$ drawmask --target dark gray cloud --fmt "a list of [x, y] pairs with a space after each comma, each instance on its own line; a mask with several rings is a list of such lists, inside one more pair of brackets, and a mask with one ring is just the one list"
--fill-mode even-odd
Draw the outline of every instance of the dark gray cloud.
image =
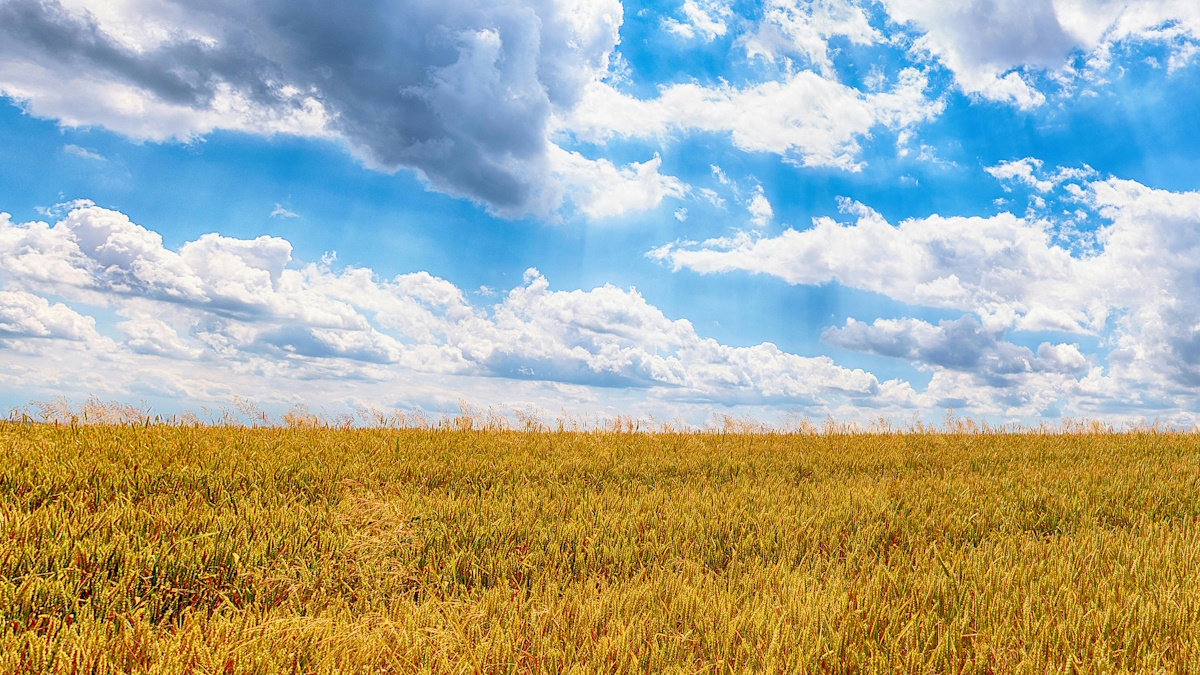
[[315, 99], [328, 114], [327, 131], [341, 137], [365, 164], [382, 170], [415, 169], [439, 191], [475, 200], [504, 215], [550, 209], [557, 195], [544, 193], [548, 172], [546, 131], [555, 107], [570, 108], [578, 99], [585, 83], [605, 67], [620, 24], [620, 3], [595, 3], [584, 13], [549, 2], [477, 0], [365, 0], [348, 4], [309, 0], [228, 0], [164, 2], [160, 11], [179, 26], [167, 39], [147, 48], [135, 48], [91, 14], [67, 10], [56, 0], [0, 0], [0, 59], [31, 62], [52, 71], [67, 70], [131, 86], [163, 102], [201, 110], [210, 109], [222, 88], [231, 90], [261, 109], [281, 116]]
[[1046, 67], [1060, 65], [1077, 45], [1077, 41], [1065, 32], [1058, 19], [1054, 4], [1048, 0], [1035, 0], [1021, 3], [991, 2], [968, 3], [946, 12], [954, 18], [942, 18], [943, 22], [953, 26], [955, 37], [961, 40], [964, 51], [968, 50], [972, 59], [979, 63], [1005, 68], [1018, 64], [1027, 64]]
[[208, 45], [194, 38], [181, 38], [144, 51], [135, 50], [106, 34], [92, 14], [72, 14], [54, 0], [7, 0], [0, 5], [0, 54], [9, 59], [28, 59], [46, 66], [56, 65], [105, 75], [147, 91], [164, 102], [199, 107], [211, 104], [218, 83], [227, 82], [263, 104], [278, 105], [286, 98], [280, 95], [280, 69], [255, 52], [246, 35], [233, 34], [220, 45]]
[[336, 333], [317, 331], [307, 327], [294, 326], [280, 326], [264, 331], [257, 336], [255, 343], [246, 347], [247, 351], [267, 353], [277, 357], [291, 355], [296, 355], [317, 358], [340, 358], [379, 364], [393, 363], [397, 357], [373, 339], [371, 334], [364, 332], [344, 332]]
[[1042, 344], [1037, 351], [1004, 340], [1005, 332], [985, 329], [973, 316], [967, 315], [955, 320], [939, 322], [936, 326], [916, 319], [887, 320], [880, 319], [871, 324], [849, 319], [843, 328], [829, 327], [822, 332], [822, 340], [833, 346], [908, 360], [937, 367], [979, 374], [998, 386], [1008, 385], [1008, 377], [1024, 373], [1041, 372], [1078, 373], [1086, 368], [1086, 362], [1075, 348], [1069, 345]]
[[533, 358], [517, 353], [497, 353], [480, 364], [484, 372], [497, 377], [536, 381], [544, 380], [579, 385], [599, 387], [644, 389], [656, 386], [674, 387], [673, 383], [656, 381], [651, 374], [634, 366], [618, 371], [599, 369], [577, 359], [559, 359]]

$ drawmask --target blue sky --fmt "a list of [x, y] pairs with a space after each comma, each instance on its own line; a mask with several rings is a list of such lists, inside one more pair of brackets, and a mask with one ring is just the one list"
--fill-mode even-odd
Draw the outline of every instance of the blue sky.
[[355, 3], [0, 0], [0, 386], [4, 407], [57, 396], [138, 402], [169, 412], [230, 405], [237, 396], [277, 413], [299, 404], [336, 413], [360, 408], [454, 410], [459, 402], [591, 415], [646, 414], [703, 423], [713, 411], [773, 419], [791, 412], [847, 420], [941, 418], [946, 409], [994, 422], [1034, 423], [1061, 417], [1196, 422], [1200, 371], [1200, 62], [1200, 10], [1185, 2], [1089, 0], [941, 3], [925, 0], [582, 2], [367, 2]]

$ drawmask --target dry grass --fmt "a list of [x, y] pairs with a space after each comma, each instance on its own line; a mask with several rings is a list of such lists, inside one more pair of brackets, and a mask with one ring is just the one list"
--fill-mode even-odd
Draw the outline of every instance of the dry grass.
[[660, 434], [366, 429], [52, 425], [0, 423], [0, 673], [745, 672], [1200, 672], [1200, 437], [1173, 433], [961, 434]]

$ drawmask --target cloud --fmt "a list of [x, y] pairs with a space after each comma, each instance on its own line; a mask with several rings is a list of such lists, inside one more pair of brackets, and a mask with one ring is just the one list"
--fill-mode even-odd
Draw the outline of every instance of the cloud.
[[588, 83], [606, 73], [623, 12], [618, 0], [591, 0], [570, 5], [536, 0], [501, 2], [472, 0], [414, 5], [393, 0], [375, 0], [337, 7], [321, 2], [227, 1], [182, 5], [157, 0], [135, 3], [61, 3], [55, 0], [6, 0], [0, 3], [0, 93], [19, 101], [34, 115], [56, 119], [66, 126], [103, 126], [139, 140], [194, 139], [216, 129], [340, 138], [366, 165], [387, 171], [413, 169], [439, 191], [477, 201], [499, 214], [544, 213], [556, 207], [553, 189], [546, 195], [549, 167], [548, 123], [554, 111], [573, 108]]
[[[194, 141], [215, 130], [337, 139], [368, 167], [383, 171], [412, 170], [434, 190], [472, 200], [502, 217], [555, 217], [566, 199], [584, 216], [607, 217], [638, 208], [653, 208], [682, 185], [670, 176], [646, 175], [658, 160], [618, 165], [603, 157], [583, 159], [566, 141], [604, 142], [614, 137], [659, 138], [673, 132], [726, 134], [741, 151], [774, 153], [797, 165], [861, 169], [861, 140], [880, 128], [903, 131], [939, 115], [943, 104], [926, 99], [927, 79], [915, 68], [901, 72], [892, 90], [865, 93], [833, 79], [825, 40], [838, 35], [863, 45], [881, 40], [859, 5], [772, 2], [753, 37], [742, 36], [748, 54], [776, 59], [803, 52], [821, 73], [786, 67], [780, 79], [741, 86], [680, 84], [664, 87], [657, 98], [644, 100], [619, 92], [612, 80], [623, 10], [619, 0], [594, 0], [566, 5], [544, 0], [464, 0], [415, 6], [395, 0], [372, 0], [347, 8], [317, 2], [283, 3], [273, 0], [179, 4], [165, 0], [101, 3], [84, 0], [1, 0], [0, 5], [0, 92], [32, 113], [70, 127], [101, 126], [140, 141]], [[679, 33], [712, 39], [725, 34], [732, 9], [717, 0], [687, 0], [666, 27]], [[578, 178], [591, 175], [620, 189], [622, 206], [610, 209]]]
[[825, 357], [808, 358], [785, 353], [770, 343], [736, 349], [699, 336], [687, 320], [669, 320], [634, 289], [621, 289], [608, 285], [588, 291], [555, 292], [536, 270], [527, 271], [524, 285], [512, 290], [502, 303], [494, 308], [494, 337], [478, 355], [492, 372], [515, 377], [551, 377], [568, 381], [619, 386], [659, 386], [678, 391], [670, 395], [699, 397], [711, 400], [754, 398], [809, 401], [832, 394], [873, 399], [882, 385], [865, 371], [842, 368]]
[[1200, 385], [1200, 192], [1175, 193], [1152, 189], [1132, 181], [1112, 179], [1091, 183], [1082, 197], [1112, 223], [1098, 235], [1104, 252], [1083, 264], [1094, 266], [1096, 273], [1090, 292], [1107, 298], [1109, 303], [1120, 311], [1113, 337], [1114, 350], [1108, 357], [1120, 377], [1158, 383], [1166, 390]]
[[1039, 192], [1045, 193], [1051, 191], [1055, 186], [1054, 182], [1047, 180], [1040, 180], [1034, 177], [1034, 172], [1041, 169], [1043, 162], [1034, 158], [1023, 158], [1025, 159], [1002, 162], [996, 166], [984, 168], [987, 173], [1000, 180], [1018, 182], [1035, 189]]
[[830, 166], [853, 171], [861, 169], [859, 140], [880, 126], [891, 129], [905, 129], [936, 117], [942, 109], [940, 102], [926, 99], [927, 80], [921, 72], [909, 68], [902, 72], [895, 88], [890, 92], [864, 93], [806, 70], [793, 73], [785, 79], [738, 88], [727, 84], [709, 87], [693, 83], [672, 85], [660, 89], [658, 98], [645, 100], [624, 94], [604, 82], [590, 83], [580, 104], [561, 122], [562, 128], [582, 140], [601, 143], [613, 137], [660, 138], [674, 132], [728, 134], [735, 147], [745, 151], [774, 153], [795, 164], [807, 166]]
[[[197, 16], [183, 16], [165, 3], [150, 2], [136, 7], [126, 3], [66, 7], [52, 0], [7, 0], [0, 7], [0, 92], [21, 102], [35, 115], [57, 119], [66, 126], [101, 125], [131, 137], [148, 140], [191, 139], [217, 128], [260, 133], [288, 133], [323, 136], [329, 116], [319, 99], [283, 83], [254, 80], [276, 75], [248, 44], [221, 43], [210, 35], [184, 29], [210, 23]], [[132, 28], [141, 20], [159, 30], [144, 31]], [[162, 25], [169, 14], [178, 25]], [[109, 22], [101, 23], [94, 9]]]
[[751, 216], [751, 223], [758, 228], [763, 228], [769, 225], [774, 215], [772, 207], [770, 203], [765, 196], [764, 191], [761, 185], [756, 185], [755, 189], [747, 208]]
[[0, 342], [13, 338], [45, 338], [85, 342], [100, 338], [96, 332], [94, 319], [83, 316], [61, 303], [52, 304], [44, 298], [22, 291], [0, 291]]
[[[825, 332], [830, 343], [952, 369], [1004, 372], [998, 364], [1027, 363], [1032, 371], [1082, 368], [1074, 347], [1046, 343], [1034, 355], [1002, 344], [998, 336], [1005, 330], [1033, 331], [1054, 330], [1098, 335], [1110, 349], [1105, 368], [1092, 371], [1077, 384], [1093, 399], [1188, 409], [1195, 404], [1193, 391], [1200, 379], [1200, 193], [1155, 190], [1132, 181], [1110, 178], [1065, 184], [1061, 188], [1108, 222], [1097, 231], [1095, 251], [1077, 256], [1052, 242], [1050, 221], [1030, 221], [1005, 212], [989, 218], [931, 217], [891, 224], [862, 205], [845, 201], [844, 208], [858, 219], [848, 226], [826, 218], [816, 219], [811, 229], [766, 237], [745, 234], [695, 245], [673, 244], [651, 251], [650, 256], [677, 268], [709, 273], [739, 270], [779, 277], [788, 283], [813, 285], [836, 281], [846, 286], [871, 291], [910, 305], [962, 310], [979, 317], [935, 326], [912, 320], [880, 320], [870, 325], [858, 322]], [[1091, 175], [1087, 172], [1060, 171], [1056, 174]]]
[[688, 186], [677, 178], [659, 173], [661, 158], [657, 155], [643, 163], [634, 162], [624, 167], [618, 167], [606, 159], [590, 160], [579, 153], [551, 147], [551, 170], [559, 179], [576, 207], [589, 218], [598, 219], [622, 215], [628, 212], [648, 210], [659, 206], [665, 197], [682, 198], [688, 191]]
[[1028, 348], [1004, 341], [1004, 330], [987, 330], [971, 315], [950, 321], [940, 321], [936, 326], [917, 319], [878, 319], [869, 324], [850, 318], [842, 328], [829, 327], [822, 334], [822, 340], [834, 346], [908, 360], [928, 366], [971, 372], [994, 378], [1036, 372], [1079, 373], [1087, 368], [1088, 362], [1076, 345], [1042, 342], [1036, 353]]
[[895, 227], [864, 205], [842, 200], [843, 208], [858, 220], [846, 226], [826, 217], [815, 219], [810, 230], [789, 229], [777, 236], [765, 237], [743, 233], [735, 237], [711, 240], [698, 246], [668, 245], [652, 251], [649, 255], [678, 269], [686, 268], [703, 273], [745, 271], [776, 276], [791, 284], [817, 285], [835, 281], [847, 286], [875, 292], [908, 304], [974, 312], [990, 327], [1015, 325], [1026, 330], [1098, 331], [1108, 317], [1108, 306], [1078, 282], [1079, 268], [1068, 251], [1053, 245], [1047, 227], [1004, 213], [990, 217], [934, 217], [906, 220]]
[[749, 57], [761, 56], [771, 62], [795, 55], [802, 58], [826, 76], [831, 75], [833, 65], [830, 56], [829, 39], [836, 36], [844, 37], [854, 45], [871, 45], [883, 40], [882, 34], [872, 26], [864, 8], [855, 2], [792, 0], [771, 0], [763, 7], [763, 17], [753, 32], [741, 40]]
[[1085, 53], [1092, 69], [1105, 70], [1112, 47], [1124, 41], [1163, 41], [1173, 51], [1172, 60], [1177, 63], [1189, 58], [1200, 35], [1200, 5], [1176, 0], [1146, 0], [1135, 2], [1116, 0], [1039, 0], [1019, 3], [978, 0], [951, 5], [933, 0], [885, 0], [884, 5], [893, 22], [910, 25], [917, 33], [912, 50], [933, 56], [952, 72], [959, 87], [968, 94], [989, 100], [1009, 103], [1028, 110], [1045, 102], [1045, 94], [1036, 88], [1034, 74], [1048, 72], [1070, 79], [1076, 75], [1071, 62], [1073, 55]]
[[664, 19], [663, 26], [667, 31], [686, 39], [693, 39], [698, 35], [707, 42], [726, 34], [727, 27], [724, 19], [732, 14], [728, 5], [718, 0], [685, 0], [679, 10], [682, 20], [671, 17]]
[[[1005, 214], [988, 218], [928, 218], [891, 225], [862, 205], [844, 204], [858, 222], [847, 225], [821, 219], [809, 230], [666, 247], [655, 255], [671, 264], [703, 271], [747, 269], [813, 285], [833, 280], [911, 304], [963, 310], [958, 318], [931, 323], [914, 318], [850, 320], [821, 334], [831, 346], [904, 360], [931, 375], [924, 390], [822, 357], [789, 353], [770, 343], [734, 347], [701, 335], [689, 320], [669, 317], [635, 288], [554, 289], [547, 278], [531, 268], [519, 284], [497, 295], [468, 294], [452, 283], [421, 271], [382, 279], [369, 269], [293, 261], [290, 242], [269, 236], [246, 240], [207, 234], [174, 249], [123, 214], [78, 201], [56, 223], [18, 223], [0, 215], [0, 343], [6, 357], [0, 387], [29, 392], [30, 382], [76, 395], [151, 395], [212, 403], [251, 390], [272, 401], [298, 401], [308, 392], [335, 392], [344, 400], [370, 401], [403, 390], [425, 401], [445, 399], [448, 391], [484, 402], [535, 401], [556, 411], [559, 405], [669, 411], [716, 405], [797, 407], [815, 414], [860, 418], [869, 411], [898, 418], [950, 405], [970, 414], [1028, 421], [1045, 414], [1104, 415], [1184, 414], [1196, 408], [1200, 357], [1200, 194], [1156, 191], [1134, 182], [1110, 179], [1065, 185], [1106, 222], [1096, 254], [1076, 257], [1049, 242], [1044, 225]], [[1090, 332], [1103, 348], [1087, 354], [1074, 342], [1041, 338], [1027, 347], [1028, 330]]]
[[954, 73], [956, 81], [964, 91], [992, 100], [1011, 102], [1022, 108], [1034, 107], [1045, 101], [1044, 95], [1037, 91], [1018, 73], [1010, 70], [1019, 66], [1054, 67], [1062, 65], [1076, 44], [1058, 22], [1052, 3], [1045, 0], [1027, 3], [968, 2], [948, 8], [944, 5], [926, 0], [888, 0], [886, 7], [892, 19], [900, 23], [914, 23], [924, 34], [915, 41], [914, 49], [932, 54]]
[[125, 346], [137, 354], [155, 355], [178, 359], [193, 359], [202, 355], [202, 350], [187, 343], [169, 323], [143, 313], [136, 313], [130, 319], [118, 323], [117, 328], [126, 335]]
[[297, 218], [300, 216], [293, 211], [285, 207], [279, 203], [275, 203], [274, 207], [270, 213], [270, 218], [277, 218], [290, 219]]
[[[737, 39], [749, 57], [783, 65], [786, 72], [808, 67], [828, 78], [835, 78], [830, 41], [836, 38], [858, 46], [887, 44], [908, 45], [911, 61], [935, 60], [951, 72], [958, 87], [970, 96], [1031, 109], [1046, 101], [1045, 82], [1068, 87], [1080, 77], [1099, 82], [1111, 64], [1111, 55], [1121, 44], [1158, 43], [1168, 49], [1168, 72], [1188, 66], [1200, 47], [1200, 7], [1180, 0], [1037, 0], [1022, 3], [973, 0], [948, 5], [936, 0], [885, 0], [878, 5], [857, 0], [770, 0], [763, 4], [761, 19]], [[669, 29], [694, 35], [692, 26], [670, 21]], [[874, 17], [877, 7], [886, 14], [886, 22]]]
[[107, 160], [104, 156], [77, 145], [71, 144], [65, 144], [62, 149], [64, 153], [83, 159], [98, 162], [106, 162]]
[[1096, 172], [1087, 165], [1080, 167], [1059, 167], [1054, 174], [1047, 174], [1043, 170], [1043, 162], [1035, 158], [1028, 157], [1023, 159], [1006, 161], [984, 169], [988, 174], [1001, 181], [1022, 184], [1044, 194], [1050, 192], [1063, 183], [1069, 181], [1080, 181], [1095, 177]]
[[[810, 357], [788, 353], [769, 343], [735, 348], [699, 335], [689, 321], [669, 318], [636, 290], [607, 285], [589, 290], [553, 290], [545, 277], [531, 268], [521, 283], [485, 307], [474, 306], [459, 287], [422, 271], [381, 280], [368, 268], [332, 269], [328, 263], [298, 264], [291, 257], [291, 243], [279, 238], [236, 239], [208, 233], [173, 250], [164, 246], [161, 237], [120, 213], [80, 201], [58, 223], [14, 223], [6, 216], [0, 220], [0, 287], [0, 316], [5, 349], [24, 354], [20, 364], [30, 372], [57, 366], [61, 347], [27, 348], [30, 340], [54, 342], [99, 340], [92, 312], [122, 316], [113, 326], [125, 339], [111, 344], [105, 360], [72, 358], [71, 364], [110, 378], [105, 390], [131, 391], [136, 381], [128, 373], [149, 369], [170, 381], [161, 387], [184, 397], [216, 396], [238, 382], [291, 382], [270, 394], [280, 399], [292, 396], [298, 381], [319, 381], [339, 390], [359, 381], [365, 391], [385, 391], [385, 384], [416, 378], [438, 391], [435, 378], [459, 377], [487, 390], [480, 382], [500, 379], [537, 386], [605, 387], [640, 392], [642, 400], [696, 404], [802, 405], [823, 412], [850, 400], [879, 408], [912, 404], [912, 389], [899, 382], [882, 382], [868, 372], [841, 366], [824, 356]], [[48, 302], [46, 294], [65, 298], [70, 304]]]
[[918, 368], [931, 373], [930, 381], [920, 396], [927, 407], [943, 409], [948, 406], [977, 415], [995, 418], [1024, 419], [1059, 414], [1095, 414], [1081, 395], [1082, 382], [1100, 370], [1073, 344], [1041, 342], [1035, 350], [1005, 340], [1005, 331], [985, 329], [974, 317], [967, 315], [957, 319], [939, 321], [937, 325], [915, 319], [877, 319], [870, 324], [850, 318], [842, 328], [830, 327], [821, 333], [823, 341], [835, 346], [909, 361]]
[[[81, 202], [53, 226], [41, 222], [13, 225], [8, 218], [0, 219], [0, 275], [16, 279], [27, 289], [38, 289], [68, 298], [105, 304], [120, 296], [138, 297], [191, 306], [230, 317], [264, 317], [302, 321], [333, 328], [359, 325], [359, 318], [347, 304], [334, 303], [303, 289], [299, 271], [286, 268], [291, 261], [291, 244], [283, 239], [265, 236], [246, 241], [209, 233], [172, 251], [163, 246], [161, 235], [131, 222], [124, 214]], [[292, 294], [280, 291], [293, 286], [302, 287]]]

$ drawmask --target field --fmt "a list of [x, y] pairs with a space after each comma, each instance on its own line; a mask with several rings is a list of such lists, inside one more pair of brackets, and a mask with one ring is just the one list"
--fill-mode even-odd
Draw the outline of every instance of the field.
[[737, 672], [1200, 672], [1200, 436], [1154, 430], [1131, 433], [680, 434], [210, 427], [174, 425], [0, 424], [0, 673]]

